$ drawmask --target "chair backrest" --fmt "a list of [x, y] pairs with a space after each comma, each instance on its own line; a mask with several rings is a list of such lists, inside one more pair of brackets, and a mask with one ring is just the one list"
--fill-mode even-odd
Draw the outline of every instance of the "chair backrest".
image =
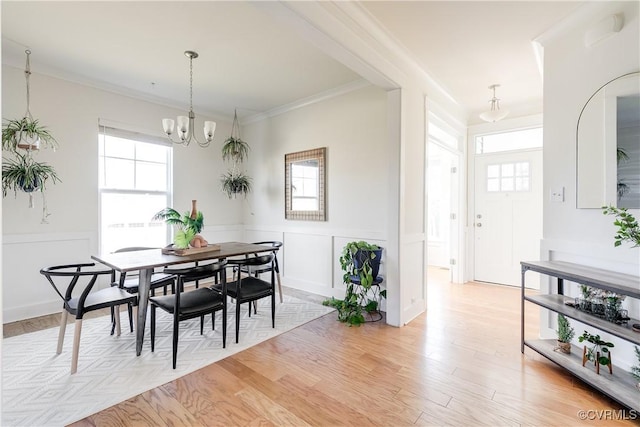
[[[112, 269], [101, 269], [83, 270], [84, 268], [95, 267], [95, 263], [79, 263], [77, 264], [70, 264], [53, 266], [41, 269], [40, 273], [44, 275], [57, 293], [65, 302], [71, 300], [73, 292], [81, 277], [87, 277], [88, 282], [81, 294], [78, 306], [83, 308], [86, 298], [95, 284], [99, 275], [107, 275], [112, 276]], [[70, 280], [66, 288], [63, 295], [58, 286], [53, 279], [55, 277], [65, 277]]]
[[[234, 259], [227, 261], [231, 265], [236, 265], [240, 267], [246, 267], [249, 274], [251, 275], [254, 268], [265, 271], [264, 266], [271, 264], [271, 267], [274, 267], [276, 261], [275, 253], [271, 253], [269, 254], [263, 255], [241, 259]], [[275, 267], [271, 269], [275, 272]]]
[[[262, 245], [269, 245], [273, 247], [274, 251], [273, 250], [274, 255], [278, 253], [276, 252], [283, 246], [283, 242], [277, 241], [261, 241], [257, 242], [253, 242], [253, 244]], [[276, 272], [279, 273], [279, 268], [277, 256], [275, 256], [274, 263], [274, 267]]]
[[195, 267], [181, 268], [166, 268], [162, 271], [166, 274], [174, 275], [184, 283], [188, 282], [197, 281], [213, 277], [220, 273], [223, 284], [226, 280], [226, 272], [227, 260], [217, 262], [205, 265], [200, 265]]

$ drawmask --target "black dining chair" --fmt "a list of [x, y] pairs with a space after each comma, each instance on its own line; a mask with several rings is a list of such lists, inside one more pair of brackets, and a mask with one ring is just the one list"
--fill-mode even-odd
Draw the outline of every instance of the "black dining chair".
[[[260, 274], [269, 272], [273, 269], [275, 271], [278, 288], [280, 303], [283, 303], [283, 297], [281, 281], [280, 272], [277, 256], [277, 252], [283, 245], [283, 243], [279, 241], [261, 241], [257, 242], [253, 242], [253, 244], [271, 246], [274, 248], [273, 253], [275, 257], [274, 260], [274, 264], [266, 265], [260, 268], [253, 268], [251, 273], [256, 277], [259, 277]], [[243, 273], [248, 274], [248, 266], [241, 266], [240, 268]], [[254, 306], [254, 312], [255, 310], [255, 304]]]
[[[120, 335], [119, 306], [125, 304], [130, 306], [136, 303], [137, 297], [116, 286], [110, 286], [104, 289], [94, 290], [94, 286], [100, 276], [112, 277], [112, 269], [88, 269], [95, 266], [95, 263], [81, 263], [77, 264], [59, 265], [41, 269], [40, 273], [44, 275], [63, 301], [63, 307], [56, 354], [60, 354], [62, 350], [68, 314], [73, 314], [75, 318], [74, 340], [71, 367], [71, 375], [77, 372], [79, 348], [83, 317], [85, 313], [105, 308], [116, 307], [115, 314], [115, 320], [118, 337]], [[67, 282], [64, 288], [60, 282]]]
[[[271, 254], [243, 259], [234, 259], [228, 260], [228, 265], [233, 266], [233, 280], [227, 283], [227, 295], [235, 300], [236, 306], [236, 314], [235, 333], [236, 342], [238, 344], [240, 315], [240, 308], [242, 303], [250, 303], [271, 296], [272, 327], [275, 328], [275, 270], [274, 265], [275, 254]], [[266, 281], [254, 276], [254, 269], [259, 270], [267, 267], [270, 266], [270, 281]], [[241, 269], [246, 267], [247, 276], [242, 278]], [[221, 290], [221, 285], [214, 285], [213, 289]]]
[[[172, 295], [175, 291], [175, 277], [160, 271], [154, 271], [151, 278], [150, 289], [151, 296], [155, 296], [156, 290], [162, 288], [163, 290], [163, 295], [167, 295], [168, 288], [170, 288]], [[114, 269], [113, 274], [112, 282], [117, 283], [120, 288], [131, 294], [138, 294], [139, 280], [137, 276], [132, 277], [125, 272], [121, 272], [117, 281], [115, 279], [115, 271]], [[137, 246], [133, 247], [127, 247], [118, 249], [113, 253], [130, 252], [153, 249], [159, 249], [159, 248]], [[129, 321], [130, 331], [133, 332], [133, 311], [131, 306], [128, 306]], [[115, 326], [115, 322], [112, 322], [111, 334], [113, 335]], [[114, 319], [113, 314], [113, 309], [112, 312], [112, 319]]]
[[[226, 347], [227, 312], [226, 261], [221, 261], [216, 263], [179, 269], [164, 268], [165, 274], [176, 276], [177, 284], [174, 295], [153, 296], [148, 299], [151, 305], [151, 351], [155, 350], [156, 320], [156, 307], [161, 309], [172, 315], [173, 319], [173, 369], [176, 369], [179, 328], [179, 321], [200, 317], [200, 332], [202, 336], [204, 329], [204, 316], [208, 314], [212, 315], [212, 330], [215, 330], [215, 315], [216, 311], [222, 311], [222, 338], [223, 348]], [[185, 283], [200, 281], [209, 278], [217, 278], [219, 289], [215, 290], [208, 287], [201, 287], [191, 290], [185, 289]]]

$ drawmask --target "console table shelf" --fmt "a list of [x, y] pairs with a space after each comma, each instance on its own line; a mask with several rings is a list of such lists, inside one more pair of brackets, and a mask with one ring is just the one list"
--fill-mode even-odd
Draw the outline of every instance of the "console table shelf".
[[[556, 340], [526, 340], [524, 344], [553, 362], [569, 371], [575, 376], [611, 398], [632, 409], [636, 410], [640, 410], [640, 391], [636, 389], [633, 379], [629, 373], [620, 369], [613, 365], [613, 374], [609, 374], [608, 369], [601, 365], [600, 375], [596, 374], [593, 362], [588, 362], [583, 368], [582, 363], [582, 349], [576, 346], [572, 346], [572, 354], [566, 354], [554, 350], [557, 344]], [[611, 357], [615, 361], [615, 351]]]
[[610, 322], [591, 314], [582, 311], [564, 304], [568, 301], [573, 301], [573, 299], [561, 295], [551, 294], [547, 295], [525, 296], [525, 300], [533, 303], [566, 316], [609, 333], [638, 345], [640, 345], [640, 333], [633, 331], [630, 325], [636, 323], [640, 323], [639, 319], [630, 319], [627, 325], [620, 325]]
[[[521, 262], [522, 277], [521, 290], [521, 352], [527, 346], [570, 372], [575, 376], [622, 404], [634, 410], [640, 410], [640, 392], [636, 387], [636, 382], [629, 373], [613, 365], [613, 375], [609, 374], [608, 369], [601, 368], [601, 375], [596, 374], [592, 361], [582, 367], [582, 348], [572, 345], [572, 354], [568, 355], [554, 350], [556, 346], [556, 340], [525, 340], [525, 302], [529, 302], [573, 319], [636, 345], [640, 345], [640, 333], [634, 331], [631, 327], [634, 323], [640, 323], [639, 319], [630, 319], [627, 325], [619, 325], [565, 304], [574, 300], [564, 295], [564, 280], [593, 287], [623, 295], [640, 300], [640, 277], [566, 262], [552, 261], [536, 261], [534, 262]], [[525, 295], [525, 275], [526, 271], [534, 271], [557, 279], [557, 293], [537, 295]], [[615, 350], [612, 350], [612, 359], [615, 363]]]

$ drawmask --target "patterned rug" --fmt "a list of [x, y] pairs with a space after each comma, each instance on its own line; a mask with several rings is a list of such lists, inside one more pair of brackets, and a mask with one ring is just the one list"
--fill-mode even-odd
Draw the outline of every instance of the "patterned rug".
[[5, 339], [2, 343], [2, 413], [0, 425], [4, 427], [31, 426], [62, 426], [78, 420], [257, 344], [333, 311], [331, 308], [285, 296], [284, 303], [276, 305], [276, 329], [271, 328], [270, 301], [260, 301], [257, 313], [248, 318], [247, 308], [243, 305], [239, 344], [235, 344], [235, 304], [228, 304], [227, 349], [222, 348], [220, 312], [216, 313], [216, 331], [211, 331], [211, 316], [206, 317], [204, 336], [199, 335], [199, 319], [180, 322], [177, 368], [172, 370], [172, 318], [158, 309], [155, 353], [150, 352], [149, 319], [142, 354], [135, 357], [135, 333], [130, 333], [126, 324], [126, 312], [122, 311], [123, 332], [120, 337], [110, 335], [110, 316], [84, 320], [83, 325], [77, 374], [70, 375], [71, 354], [73, 342], [73, 324], [67, 326], [63, 352], [56, 356], [58, 327]]

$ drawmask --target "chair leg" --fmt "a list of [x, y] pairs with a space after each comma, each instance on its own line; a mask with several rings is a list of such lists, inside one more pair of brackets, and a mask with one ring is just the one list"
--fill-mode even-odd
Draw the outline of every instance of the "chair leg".
[[64, 308], [61, 315], [61, 321], [59, 333], [57, 349], [56, 354], [61, 354], [62, 350], [67, 322], [68, 314], [68, 313]]
[[253, 308], [254, 310], [254, 314], [257, 314], [257, 300], [254, 300], [252, 303]]
[[212, 330], [215, 330], [215, 312], [213, 312], [211, 313], [212, 321]]
[[110, 335], [113, 335], [115, 330], [115, 319], [114, 306], [110, 307], [111, 323], [111, 328]]
[[281, 279], [279, 271], [276, 275], [278, 287], [278, 291], [280, 300], [280, 303], [283, 303], [283, 297]]
[[127, 304], [127, 305], [129, 320], [130, 332], [133, 333], [133, 306], [131, 303]]
[[176, 313], [174, 313], [173, 330], [173, 369], [176, 369], [177, 359], [178, 340], [179, 328], [179, 320], [178, 316], [176, 311]]
[[78, 358], [79, 350], [80, 340], [82, 325], [82, 319], [76, 319], [75, 323], [74, 338], [71, 367], [71, 374], [75, 374], [77, 371]]
[[235, 334], [236, 342], [237, 344], [238, 342], [239, 331], [240, 311], [240, 305], [241, 305], [237, 299], [236, 302], [236, 320], [235, 329], [236, 335]]
[[222, 325], [223, 331], [222, 329], [223, 341], [223, 348], [226, 348], [226, 344], [227, 326], [227, 310], [226, 303], [223, 307], [222, 314]]
[[275, 293], [272, 292], [271, 297], [271, 301], [272, 319], [272, 328], [275, 328]]
[[200, 316], [200, 335], [203, 335], [204, 321], [204, 315]]
[[115, 315], [115, 322], [116, 326], [117, 336], [121, 336], [121, 332], [120, 313], [120, 305], [118, 305], [114, 307]]
[[156, 310], [155, 305], [151, 304], [151, 323], [150, 327], [151, 339], [151, 351], [154, 352], [155, 344], [156, 321]]

